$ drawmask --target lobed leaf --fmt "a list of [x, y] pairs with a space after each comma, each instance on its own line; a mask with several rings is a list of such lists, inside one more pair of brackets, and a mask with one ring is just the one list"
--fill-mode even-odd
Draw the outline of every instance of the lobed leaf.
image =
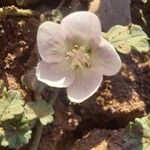
[[10, 148], [19, 148], [23, 146], [25, 144], [29, 143], [29, 139], [31, 138], [31, 134], [32, 132], [28, 124], [27, 120], [24, 119], [22, 115], [18, 115], [20, 116], [14, 116], [16, 117], [3, 123], [3, 128], [0, 128], [0, 141], [1, 145], [5, 147], [8, 146]]
[[19, 115], [19, 114], [23, 113], [24, 109], [23, 107], [24, 103], [23, 99], [22, 101], [22, 97], [20, 93], [20, 92], [14, 90], [10, 90], [8, 91], [4, 90], [2, 99], [0, 101], [0, 122], [2, 122], [6, 120], [14, 118], [15, 115]]
[[47, 125], [49, 123], [53, 122], [53, 118], [52, 114], [54, 113], [53, 108], [43, 100], [38, 100], [34, 102], [28, 102], [25, 106], [25, 117], [30, 121], [34, 120], [38, 118], [43, 125]]
[[125, 150], [129, 149], [142, 150], [149, 150], [150, 148], [150, 115], [147, 116], [140, 119], [139, 118], [135, 119], [135, 122], [130, 122], [128, 126], [126, 127], [124, 131], [124, 135], [123, 139], [125, 143], [124, 142], [123, 146]]
[[111, 28], [107, 33], [103, 33], [103, 37], [111, 43], [116, 49], [118, 51], [124, 54], [126, 54], [130, 53], [131, 49], [137, 50], [139, 52], [148, 52], [150, 49], [148, 41], [149, 39], [145, 32], [142, 29], [139, 25], [129, 24], [130, 25], [126, 26], [117, 25]]

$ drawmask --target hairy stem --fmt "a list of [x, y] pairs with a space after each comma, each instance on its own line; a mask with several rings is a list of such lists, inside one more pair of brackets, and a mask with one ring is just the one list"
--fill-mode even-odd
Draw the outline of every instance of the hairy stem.
[[[36, 126], [36, 130], [35, 134], [34, 139], [31, 146], [29, 150], [37, 150], [39, 145], [43, 130], [43, 126], [40, 122], [39, 120]], [[60, 90], [61, 89], [55, 89], [53, 92], [52, 96], [49, 102], [52, 106], [53, 106], [59, 94]]]
[[28, 149], [31, 150], [37, 150], [39, 145], [42, 134], [43, 130], [43, 126], [40, 122], [40, 121], [37, 123], [36, 130], [33, 142], [32, 143], [30, 148]]
[[60, 9], [62, 7], [66, 0], [61, 0], [61, 2], [56, 9]]
[[59, 94], [60, 90], [61, 89], [55, 89], [53, 92], [53, 93], [50, 100], [49, 99], [49, 103], [53, 106], [54, 105], [57, 98]]

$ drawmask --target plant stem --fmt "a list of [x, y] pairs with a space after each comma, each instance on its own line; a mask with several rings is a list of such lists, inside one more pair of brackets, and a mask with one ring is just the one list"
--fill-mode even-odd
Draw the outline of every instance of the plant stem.
[[53, 92], [53, 93], [49, 101], [49, 104], [53, 106], [54, 105], [57, 98], [59, 94], [60, 90], [61, 89], [55, 89]]
[[66, 0], [61, 0], [61, 2], [56, 9], [60, 9], [62, 7]]
[[40, 121], [37, 123], [36, 130], [35, 134], [34, 139], [29, 150], [37, 150], [39, 145], [42, 134], [43, 130], [43, 126], [40, 122]]
[[[41, 121], [38, 121], [36, 126], [36, 130], [35, 135], [33, 141], [29, 150], [37, 150], [39, 145], [43, 130], [43, 125], [39, 122]], [[52, 96], [49, 102], [51, 105], [55, 105], [54, 104], [59, 94], [60, 90], [61, 89], [54, 89], [53, 92]]]

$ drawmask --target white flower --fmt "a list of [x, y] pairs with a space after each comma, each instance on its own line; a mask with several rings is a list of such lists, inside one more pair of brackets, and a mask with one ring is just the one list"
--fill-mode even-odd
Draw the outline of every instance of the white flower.
[[39, 81], [43, 82], [49, 86], [62, 88], [67, 87], [67, 93], [70, 101], [79, 103], [84, 101], [96, 92], [101, 84], [103, 75], [107, 75], [107, 76], [116, 74], [120, 70], [121, 66], [121, 62], [120, 58], [115, 49], [111, 44], [101, 37], [101, 27], [99, 19], [96, 15], [90, 12], [82, 11], [80, 12], [76, 12], [69, 15], [62, 20], [61, 24], [56, 23], [48, 21], [40, 25], [37, 36], [37, 40], [38, 50], [40, 55], [42, 59], [37, 65], [36, 74]]

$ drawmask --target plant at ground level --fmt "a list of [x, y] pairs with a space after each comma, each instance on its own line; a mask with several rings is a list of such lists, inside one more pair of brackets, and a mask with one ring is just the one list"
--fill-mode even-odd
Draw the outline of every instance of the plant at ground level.
[[33, 128], [34, 127], [37, 120], [40, 120], [41, 124], [46, 125], [49, 123], [53, 122], [53, 112], [54, 114], [52, 107], [43, 100], [38, 100], [34, 102], [27, 102], [25, 105], [23, 99], [19, 91], [11, 90], [7, 91], [5, 87], [3, 91], [3, 96], [1, 100], [0, 101], [0, 143], [3, 147], [7, 146], [10, 148], [19, 148], [24, 145], [28, 143], [31, 137], [32, 132], [31, 128]]
[[150, 49], [148, 41], [149, 39], [145, 32], [142, 29], [139, 25], [129, 24], [130, 25], [126, 26], [117, 25], [111, 28], [107, 33], [103, 33], [103, 37], [111, 43], [116, 49], [118, 51], [124, 54], [130, 53], [131, 49], [137, 50], [139, 52], [148, 52]]
[[29, 141], [31, 137], [32, 132], [30, 126], [29, 128], [28, 121], [22, 116], [24, 115], [20, 115], [16, 116], [12, 119], [6, 121], [1, 124], [2, 127], [0, 127], [0, 141], [1, 145], [5, 147], [8, 146], [10, 147], [8, 148], [19, 148], [25, 144], [27, 144]]
[[49, 123], [53, 122], [53, 117], [52, 115], [54, 112], [51, 106], [52, 105], [47, 105], [47, 103], [46, 102], [41, 100], [38, 100], [34, 102], [29, 102], [25, 105], [24, 109], [25, 107], [25, 116], [28, 120], [32, 120], [39, 119], [41, 123], [41, 124], [46, 125]]
[[1, 100], [0, 98], [0, 123], [7, 120], [12, 119], [16, 116], [14, 115], [18, 115], [23, 113], [24, 109], [23, 107], [24, 103], [24, 102], [20, 93], [21, 92], [16, 91], [12, 91], [12, 90], [7, 91], [5, 87], [3, 91], [3, 96]]
[[123, 139], [124, 141], [123, 148], [126, 150], [130, 149], [141, 150], [149, 150], [150, 148], [150, 114], [146, 116], [140, 119], [140, 118], [135, 119], [135, 121], [134, 122], [130, 122], [127, 127], [126, 127], [124, 131], [124, 135]]

